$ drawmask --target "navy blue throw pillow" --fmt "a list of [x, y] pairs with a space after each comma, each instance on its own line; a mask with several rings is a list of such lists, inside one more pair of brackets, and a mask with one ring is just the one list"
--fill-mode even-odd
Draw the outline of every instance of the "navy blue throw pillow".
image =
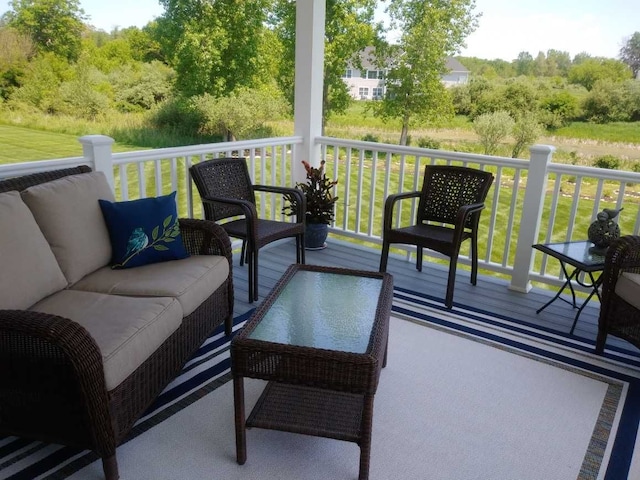
[[131, 201], [115, 202], [99, 200], [100, 206], [109, 232], [112, 248], [111, 268], [117, 269], [134, 267], [154, 263], [185, 258], [189, 256], [184, 246], [179, 227], [175, 198], [176, 191], [168, 195]]

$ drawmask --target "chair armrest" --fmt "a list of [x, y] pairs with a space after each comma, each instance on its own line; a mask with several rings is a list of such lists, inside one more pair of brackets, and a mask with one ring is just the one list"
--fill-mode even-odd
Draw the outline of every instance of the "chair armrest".
[[297, 223], [301, 223], [305, 221], [306, 207], [306, 197], [300, 189], [288, 187], [261, 185], [254, 185], [253, 187], [255, 191], [259, 191], [282, 194], [288, 201], [296, 206], [296, 219]]
[[406, 192], [394, 194], [389, 195], [385, 201], [384, 207], [384, 211], [383, 232], [391, 230], [392, 226], [391, 227], [392, 222], [393, 214], [395, 203], [403, 199], [414, 198], [420, 197], [421, 193], [420, 191], [412, 191], [410, 192]]
[[257, 211], [255, 206], [251, 201], [240, 199], [235, 199], [224, 197], [207, 196], [201, 199], [203, 203], [225, 203], [238, 206], [242, 209], [246, 219], [247, 237], [255, 243], [257, 238], [256, 223], [258, 219]]
[[[456, 217], [456, 228], [460, 227], [464, 228], [470, 216], [477, 213], [481, 212], [485, 207], [484, 203], [478, 203], [474, 204], [465, 205], [461, 206]], [[475, 220], [479, 219], [479, 217]]]
[[187, 251], [192, 255], [218, 255], [225, 256], [231, 264], [232, 254], [231, 241], [225, 230], [218, 224], [212, 221], [199, 219], [181, 218], [179, 221], [181, 233]]
[[69, 431], [87, 427], [97, 450], [101, 455], [115, 453], [115, 441], [109, 411], [108, 395], [105, 384], [102, 355], [93, 338], [81, 325], [69, 319], [39, 312], [20, 310], [0, 310], [0, 395], [3, 399], [3, 406], [0, 412], [0, 431], [39, 435], [45, 437], [55, 435], [57, 426], [62, 422], [69, 421], [69, 410], [74, 406], [82, 412], [74, 421], [83, 423], [75, 426], [68, 426]]
[[640, 236], [628, 235], [619, 238], [613, 241], [607, 250], [605, 258], [605, 264], [602, 276], [602, 292], [603, 304], [607, 302], [609, 298], [609, 293], [614, 291], [619, 277], [623, 272], [640, 273]]

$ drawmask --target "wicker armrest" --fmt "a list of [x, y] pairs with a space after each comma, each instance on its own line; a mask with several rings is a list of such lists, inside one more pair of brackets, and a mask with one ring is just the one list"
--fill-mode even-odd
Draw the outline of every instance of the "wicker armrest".
[[[82, 326], [71, 320], [53, 315], [23, 310], [0, 310], [0, 396], [2, 403], [0, 414], [0, 432], [20, 435], [21, 431], [40, 432], [40, 439], [56, 439], [56, 433], [60, 428], [60, 418], [68, 418], [68, 412], [77, 409], [78, 420], [93, 427], [93, 434], [87, 434], [86, 430], [78, 429], [78, 435], [91, 435], [90, 441], [99, 453], [109, 455], [116, 451], [112, 433], [104, 436], [104, 432], [113, 432], [109, 414], [108, 397], [105, 385], [102, 356], [93, 338]], [[79, 427], [68, 425], [65, 430], [70, 431]]]
[[186, 249], [192, 255], [217, 255], [226, 256], [231, 265], [232, 257], [231, 241], [225, 230], [219, 225], [212, 221], [207, 220], [179, 218], [181, 232]]
[[280, 194], [281, 195], [290, 202], [295, 205], [296, 217], [298, 222], [302, 222], [304, 220], [306, 211], [306, 197], [300, 189], [291, 187], [262, 185], [253, 185], [254, 190], [257, 191]]
[[607, 250], [603, 275], [603, 292], [614, 290], [618, 277], [624, 272], [640, 273], [640, 236], [627, 235], [613, 241]]
[[421, 195], [419, 191], [409, 191], [390, 195], [386, 198], [384, 208], [384, 214], [383, 227], [384, 231], [388, 231], [392, 228], [392, 224], [393, 216], [395, 205], [398, 201], [405, 199], [413, 198], [417, 198]]

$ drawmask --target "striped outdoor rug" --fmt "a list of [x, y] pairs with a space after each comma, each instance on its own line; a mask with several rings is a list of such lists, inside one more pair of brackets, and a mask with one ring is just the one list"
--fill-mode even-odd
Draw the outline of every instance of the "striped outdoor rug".
[[[487, 357], [497, 349], [524, 359], [508, 365], [525, 362], [546, 364], [565, 370], [568, 375], [587, 376], [589, 382], [597, 381], [607, 391], [578, 474], [568, 477], [559, 472], [556, 478], [585, 480], [592, 479], [619, 480], [640, 478], [640, 461], [633, 457], [640, 418], [640, 356], [636, 350], [607, 350], [602, 358], [593, 354], [593, 344], [585, 340], [540, 329], [528, 324], [489, 314], [481, 310], [455, 307], [451, 312], [443, 308], [440, 300], [406, 290], [395, 289], [389, 363], [383, 374], [375, 405], [384, 413], [393, 411], [386, 402], [395, 405], [406, 392], [399, 392], [403, 384], [393, 385], [389, 377], [396, 367], [403, 377], [411, 367], [402, 367], [397, 356], [401, 353], [410, 364], [423, 359], [409, 356], [421, 355], [422, 343], [413, 353], [401, 335], [408, 335], [407, 339], [431, 331], [432, 350], [441, 347], [444, 338], [452, 339], [451, 345], [478, 345], [478, 355], [486, 351]], [[211, 336], [184, 369], [181, 375], [165, 390], [143, 418], [136, 425], [127, 441], [139, 441], [172, 422], [171, 418], [201, 399], [209, 399], [212, 403], [221, 390], [229, 398], [229, 344], [221, 330]], [[91, 452], [10, 437], [0, 440], [0, 479], [22, 480], [33, 479], [96, 478], [94, 473], [87, 476], [81, 470], [99, 459]], [[280, 469], [270, 476], [252, 476], [249, 463], [239, 469], [227, 452], [222, 458], [213, 459], [218, 470], [210, 472], [209, 478], [247, 478], [274, 479], [293, 478]], [[371, 479], [425, 478], [409, 471], [403, 476], [394, 462], [384, 461], [395, 475], [384, 470], [372, 468]], [[376, 435], [375, 428], [384, 429], [391, 435], [399, 427], [396, 419], [385, 420], [385, 415], [374, 415], [374, 442], [380, 442], [386, 435]], [[198, 458], [189, 458], [189, 470], [184, 471], [180, 480], [198, 478]], [[325, 472], [304, 468], [303, 478], [328, 480]], [[192, 435], [176, 428], [170, 430], [178, 442], [188, 442]], [[257, 462], [259, 441], [250, 445], [249, 459]], [[137, 473], [121, 468], [121, 477], [130, 480], [138, 480]], [[233, 445], [233, 428], [220, 440], [225, 445]], [[235, 319], [235, 333], [249, 317], [249, 313]], [[500, 402], [503, 395], [496, 391], [492, 402]], [[416, 329], [402, 320], [428, 327]], [[391, 456], [394, 448], [378, 446]], [[431, 388], [417, 381], [416, 390]], [[443, 473], [428, 478], [451, 479]], [[489, 480], [513, 478], [497, 474]], [[357, 463], [349, 459], [347, 463], [357, 471]], [[168, 473], [163, 478], [178, 480], [175, 475]], [[207, 457], [221, 454], [207, 449]], [[322, 458], [337, 458], [320, 451]], [[470, 476], [454, 478], [478, 478], [473, 471]], [[342, 454], [340, 447], [336, 447], [336, 455]], [[455, 337], [468, 343], [456, 343]], [[99, 465], [91, 472], [101, 472]], [[404, 342], [398, 351], [398, 341]], [[456, 373], [451, 371], [452, 383]], [[541, 458], [534, 462], [548, 461]]]
[[[129, 436], [127, 441], [138, 436], [204, 396], [230, 380], [229, 338], [224, 335], [224, 325], [220, 325], [187, 363], [178, 377], [168, 385], [141, 419], [137, 422]], [[20, 480], [45, 479], [51, 480], [62, 479], [100, 458], [95, 453], [76, 448], [31, 441], [14, 437], [0, 438], [0, 479]], [[253, 311], [248, 312], [235, 318], [232, 337], [237, 333]]]

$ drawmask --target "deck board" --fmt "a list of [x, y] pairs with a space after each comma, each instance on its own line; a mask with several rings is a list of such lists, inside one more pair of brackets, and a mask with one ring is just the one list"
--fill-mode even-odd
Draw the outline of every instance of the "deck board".
[[[570, 330], [576, 311], [568, 303], [558, 300], [539, 314], [535, 311], [550, 299], [556, 292], [535, 285], [529, 293], [516, 292], [508, 289], [508, 281], [479, 270], [477, 286], [470, 285], [470, 271], [461, 265], [457, 272], [454, 303], [477, 308], [499, 315], [523, 321], [550, 330], [567, 334]], [[248, 303], [247, 281], [247, 267], [239, 267], [239, 251], [234, 253], [233, 273], [234, 277], [235, 303], [234, 314], [239, 315], [258, 305], [273, 287], [289, 265], [295, 261], [295, 243], [287, 240], [269, 245], [261, 249], [259, 257], [259, 301], [254, 303]], [[387, 271], [394, 276], [394, 286], [426, 294], [444, 300], [447, 278], [446, 266], [425, 260], [422, 273], [417, 271], [414, 263], [409, 263], [402, 257], [390, 255]], [[380, 258], [380, 248], [368, 248], [330, 237], [328, 247], [321, 251], [306, 251], [306, 263], [318, 265], [377, 271]], [[598, 299], [592, 299], [582, 312], [574, 332], [576, 336], [595, 341], [599, 308]], [[633, 349], [627, 342], [610, 336], [607, 344]]]

